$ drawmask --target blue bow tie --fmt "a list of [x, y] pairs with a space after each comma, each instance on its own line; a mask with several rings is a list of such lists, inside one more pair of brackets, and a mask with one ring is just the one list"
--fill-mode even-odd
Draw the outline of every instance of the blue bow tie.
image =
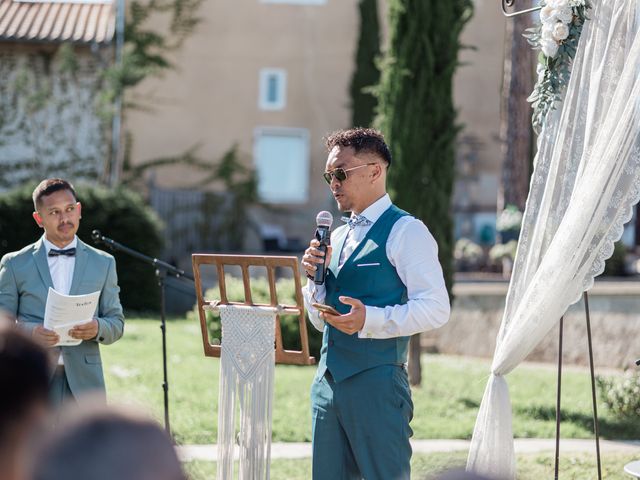
[[62, 250], [54, 249], [50, 249], [48, 253], [48, 257], [61, 256], [59, 255], [66, 256], [75, 256], [76, 250], [76, 248], [71, 248]]
[[349, 228], [352, 229], [358, 226], [368, 226], [372, 224], [372, 222], [364, 216], [356, 214], [351, 217], [341, 217], [342, 221], [348, 224]]

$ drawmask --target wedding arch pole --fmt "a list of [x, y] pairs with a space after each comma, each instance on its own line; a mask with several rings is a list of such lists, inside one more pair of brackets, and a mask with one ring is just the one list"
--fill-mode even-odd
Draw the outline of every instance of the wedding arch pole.
[[515, 0], [501, 0], [502, 11], [504, 16], [509, 17], [513, 17], [537, 11], [543, 7], [535, 7], [522, 10], [518, 11], [509, 12], [508, 9], [513, 7], [515, 3]]
[[[595, 370], [593, 364], [593, 343], [591, 339], [591, 315], [589, 309], [589, 294], [584, 291], [584, 309], [587, 331], [587, 346], [589, 353], [589, 372], [591, 380], [591, 401], [593, 412], [593, 432], [595, 436], [596, 448], [596, 465], [598, 473], [598, 480], [602, 480], [602, 465], [600, 453], [600, 429], [598, 419], [598, 405], [596, 397], [596, 383]], [[562, 420], [560, 413], [561, 411], [560, 407], [562, 399], [562, 353], [564, 322], [564, 316], [560, 317], [558, 340], [558, 373], [556, 393], [556, 434], [554, 464], [554, 479], [558, 480], [560, 465], [560, 424]]]
[[[595, 374], [593, 357], [592, 336], [588, 296], [588, 292], [584, 292], [583, 297], [584, 301], [589, 361], [592, 403], [597, 466], [598, 480], [602, 480], [601, 457], [599, 435], [599, 425], [597, 405]], [[556, 412], [555, 448], [554, 465], [554, 480], [558, 480], [559, 476], [559, 463], [560, 455], [559, 451], [560, 439], [561, 415], [561, 388], [562, 368], [564, 316], [560, 318], [559, 327], [557, 381]]]
[[588, 346], [590, 370], [591, 388], [592, 398], [593, 414], [597, 464], [598, 480], [602, 480], [601, 456], [600, 449], [599, 426], [597, 406], [596, 387], [594, 367], [593, 354], [592, 337], [590, 316], [588, 292], [584, 292], [583, 298], [584, 297], [588, 342]]

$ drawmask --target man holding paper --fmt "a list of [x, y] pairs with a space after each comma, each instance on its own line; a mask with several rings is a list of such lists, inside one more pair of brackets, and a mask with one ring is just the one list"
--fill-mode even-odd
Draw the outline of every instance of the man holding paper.
[[[124, 318], [119, 298], [115, 261], [111, 255], [91, 247], [79, 240], [76, 235], [81, 217], [81, 205], [71, 184], [64, 180], [55, 178], [42, 181], [33, 192], [34, 211], [33, 218], [44, 231], [44, 235], [36, 242], [19, 251], [6, 254], [0, 262], [0, 309], [16, 317], [20, 325], [32, 333], [33, 338], [57, 351], [57, 367], [51, 382], [51, 401], [55, 406], [86, 391], [105, 391], [99, 344], [111, 344], [123, 336]], [[48, 324], [53, 329], [45, 328], [45, 310]], [[88, 305], [93, 313], [86, 315]], [[86, 302], [95, 302], [91, 306]]]

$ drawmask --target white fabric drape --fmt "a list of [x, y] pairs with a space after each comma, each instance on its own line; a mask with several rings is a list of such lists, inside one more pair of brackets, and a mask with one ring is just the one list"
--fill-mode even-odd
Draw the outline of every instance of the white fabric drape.
[[489, 379], [476, 422], [466, 469], [500, 479], [515, 479], [515, 461], [511, 422], [511, 409], [507, 381], [503, 378], [523, 360], [558, 321], [570, 305], [580, 299], [581, 294], [592, 286], [594, 277], [603, 272], [605, 259], [611, 256], [614, 242], [621, 237], [624, 224], [632, 217], [632, 206], [640, 199], [640, 78], [640, 36], [636, 35], [636, 0], [596, 0], [583, 29], [564, 100], [560, 108], [549, 116], [538, 142], [538, 151], [512, 276]]
[[[275, 336], [276, 308], [227, 305], [219, 305], [222, 331], [218, 427], [218, 452], [217, 479], [225, 480], [234, 478], [234, 453], [236, 441], [239, 447], [239, 459], [238, 480], [253, 480], [270, 479], [270, 463], [273, 389], [275, 365]], [[239, 432], [236, 437], [236, 401], [240, 406]]]

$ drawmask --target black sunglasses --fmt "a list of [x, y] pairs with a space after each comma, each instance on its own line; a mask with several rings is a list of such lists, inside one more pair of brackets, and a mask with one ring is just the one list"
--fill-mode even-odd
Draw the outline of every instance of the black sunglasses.
[[342, 182], [347, 179], [347, 172], [363, 167], [377, 164], [374, 162], [370, 162], [365, 164], [356, 166], [348, 169], [339, 168], [323, 173], [323, 177], [328, 184], [332, 184], [331, 183], [334, 176], [338, 181]]

